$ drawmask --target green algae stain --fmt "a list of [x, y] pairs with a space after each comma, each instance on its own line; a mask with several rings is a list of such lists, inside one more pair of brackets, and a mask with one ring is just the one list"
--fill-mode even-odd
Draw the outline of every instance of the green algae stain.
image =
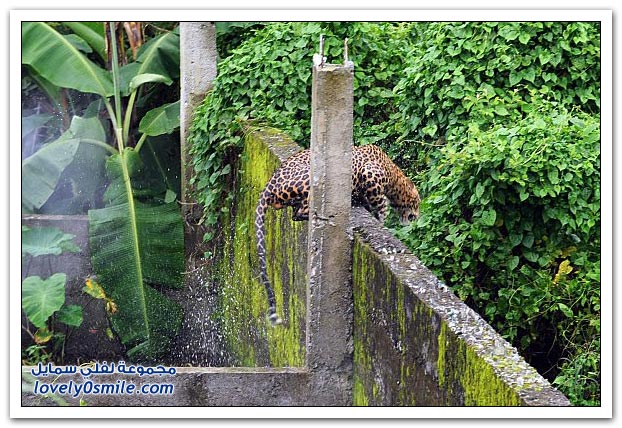
[[354, 376], [353, 385], [353, 406], [369, 406], [369, 400], [366, 394], [365, 388], [363, 382], [358, 376]]
[[[304, 366], [305, 351], [304, 346], [304, 326], [306, 309], [305, 287], [293, 286], [294, 281], [305, 281], [306, 269], [301, 276], [298, 264], [306, 258], [306, 249], [295, 248], [301, 241], [297, 236], [303, 231], [299, 225], [292, 226], [286, 211], [268, 210], [265, 221], [268, 274], [274, 289], [280, 316], [284, 318], [284, 324], [273, 328], [266, 321], [267, 300], [264, 287], [259, 280], [259, 267], [257, 255], [254, 225], [256, 205], [261, 191], [280, 162], [264, 140], [268, 137], [272, 145], [278, 140], [284, 148], [290, 140], [286, 137], [279, 138], [275, 130], [251, 132], [246, 136], [244, 151], [239, 158], [239, 171], [232, 191], [235, 196], [233, 211], [234, 215], [226, 218], [220, 226], [223, 234], [222, 250], [224, 254], [215, 270], [221, 287], [220, 315], [227, 344], [241, 366], [269, 365], [277, 367], [288, 366]], [[282, 311], [287, 307], [287, 318]]]
[[[470, 346], [454, 334], [449, 332], [446, 322], [442, 320], [439, 334], [437, 338], [438, 350], [437, 366], [439, 387], [444, 390], [449, 401], [447, 405], [484, 406], [521, 406], [521, 400], [517, 391], [508, 385], [498, 376], [493, 367]], [[464, 398], [462, 403], [456, 402], [460, 397]]]
[[461, 342], [461, 352], [465, 352], [465, 357], [466, 365], [460, 377], [461, 383], [464, 389], [466, 406], [517, 406], [521, 405], [521, 401], [516, 390], [513, 389], [503, 382], [494, 371], [493, 367], [481, 357], [477, 355], [473, 349]]
[[358, 406], [369, 406], [371, 400], [373, 403], [373, 386], [369, 389], [368, 385], [372, 376], [372, 359], [369, 353], [368, 334], [367, 324], [369, 321], [370, 308], [373, 303], [369, 294], [368, 282], [371, 274], [373, 276], [373, 267], [365, 261], [366, 244], [361, 244], [359, 240], [355, 240], [353, 250], [353, 260], [352, 275], [354, 299], [354, 350], [353, 361], [354, 365], [353, 386], [353, 405]]
[[445, 369], [446, 347], [446, 322], [441, 323], [440, 331], [437, 338], [438, 348], [437, 368], [439, 384], [441, 388], [445, 386]]

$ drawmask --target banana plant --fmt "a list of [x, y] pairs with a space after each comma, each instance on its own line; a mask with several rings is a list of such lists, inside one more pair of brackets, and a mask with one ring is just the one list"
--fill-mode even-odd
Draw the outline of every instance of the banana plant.
[[[50, 85], [100, 95], [113, 136], [111, 145], [107, 140], [104, 130], [106, 126], [97, 115], [73, 119], [70, 128], [57, 140], [48, 144], [22, 163], [23, 180], [27, 185], [26, 209], [35, 210], [45, 204], [81, 146], [97, 147], [99, 159], [104, 162], [109, 184], [103, 196], [104, 208], [89, 210], [89, 235], [93, 268], [107, 295], [116, 302], [118, 311], [110, 315], [113, 328], [128, 349], [128, 356], [138, 359], [153, 359], [165, 351], [180, 327], [183, 315], [180, 305], [166, 297], [155, 286], [181, 288], [184, 263], [182, 218], [172, 189], [154, 185], [153, 171], [167, 177], [161, 164], [146, 166], [140, 152], [146, 148], [152, 155], [158, 136], [172, 133], [179, 125], [179, 102], [166, 104], [146, 112], [134, 133], [132, 116], [141, 90], [146, 84], [171, 84], [179, 69], [179, 36], [175, 31], [153, 39], [141, 47], [135, 62], [120, 67], [114, 22], [107, 25], [107, 35], [99, 33], [90, 26], [73, 23], [66, 25], [86, 37], [86, 41], [101, 56], [104, 37], [110, 37], [111, 70], [100, 67], [78, 48], [75, 39], [69, 39], [50, 25], [40, 22], [22, 23], [22, 61], [39, 79]], [[137, 142], [133, 148], [129, 145], [130, 137], [135, 137]]]

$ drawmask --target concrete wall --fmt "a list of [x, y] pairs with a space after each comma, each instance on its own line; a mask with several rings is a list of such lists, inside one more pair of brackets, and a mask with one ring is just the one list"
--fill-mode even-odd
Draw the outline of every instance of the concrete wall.
[[211, 268], [211, 279], [219, 290], [219, 306], [216, 316], [220, 319], [224, 336], [233, 359], [233, 364], [242, 366], [303, 367], [305, 358], [306, 286], [307, 280], [307, 222], [294, 222], [291, 218], [291, 209], [277, 211], [269, 210], [266, 216], [266, 247], [269, 277], [275, 291], [278, 311], [284, 323], [277, 328], [270, 327], [266, 321], [267, 302], [263, 285], [259, 282], [259, 271], [254, 230], [255, 209], [261, 192], [275, 169], [288, 157], [300, 149], [288, 137], [271, 129], [254, 130], [245, 137], [246, 144], [232, 177], [231, 190], [235, 197], [228, 214], [220, 226], [221, 232], [213, 248], [215, 262]]
[[[354, 292], [354, 370], [353, 403], [357, 405], [546, 405], [569, 405], [569, 401], [526, 363], [523, 358], [478, 315], [456, 297], [395, 238], [362, 208], [354, 208], [351, 221], [354, 232], [352, 276]], [[258, 282], [255, 243], [252, 233], [255, 203], [260, 192], [279, 162], [299, 149], [285, 136], [269, 128], [248, 133], [235, 184], [236, 200], [222, 236], [225, 255], [218, 265], [223, 283], [223, 320], [228, 329], [226, 335], [243, 365], [302, 366], [304, 351], [304, 295], [306, 276], [305, 268], [307, 241], [305, 225], [291, 221], [290, 212], [270, 210], [266, 224], [268, 239], [268, 260], [270, 275], [276, 290], [279, 309], [285, 316], [285, 330], [266, 328], [263, 313], [266, 306], [263, 288]]]
[[483, 319], [448, 290], [401, 242], [396, 239], [362, 208], [354, 208], [352, 219], [354, 229], [353, 278], [355, 308], [354, 337], [354, 405], [417, 406], [560, 406], [569, 405], [568, 399], [556, 390], [518, 355], [517, 351], [493, 330]]

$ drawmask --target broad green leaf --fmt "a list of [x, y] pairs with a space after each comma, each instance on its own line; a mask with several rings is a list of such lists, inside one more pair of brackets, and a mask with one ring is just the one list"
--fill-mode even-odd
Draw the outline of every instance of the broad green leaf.
[[104, 26], [102, 22], [64, 22], [63, 24], [70, 28], [74, 33], [83, 39], [95, 50], [102, 60], [107, 61], [104, 32]]
[[494, 110], [496, 114], [501, 116], [505, 116], [509, 115], [509, 112], [505, 106], [501, 105], [497, 105]]
[[144, 355], [152, 355], [164, 350], [181, 325], [182, 311], [180, 306], [148, 285], [152, 283], [178, 288], [182, 286], [181, 273], [184, 267], [183, 246], [183, 227], [178, 207], [174, 204], [150, 206], [135, 201], [101, 209], [89, 211], [90, 242], [93, 267], [107, 296], [115, 302], [118, 308], [117, 312], [111, 315], [111, 321], [123, 343]]
[[58, 311], [56, 319], [60, 322], [73, 327], [78, 327], [82, 324], [83, 320], [83, 314], [82, 307], [78, 305], [68, 305], [64, 306]]
[[563, 303], [558, 303], [558, 307], [561, 312], [567, 317], [572, 318], [574, 315], [573, 311], [565, 304]]
[[40, 209], [48, 200], [53, 193], [64, 171], [75, 159], [81, 141], [85, 139], [105, 144], [105, 132], [98, 118], [85, 119], [75, 116], [72, 121], [69, 129], [56, 140], [47, 144], [31, 156], [22, 161], [22, 208], [29, 212]]
[[61, 308], [65, 301], [65, 289], [66, 275], [63, 273], [57, 273], [44, 280], [37, 276], [33, 276], [25, 278], [22, 283], [22, 308], [30, 321], [38, 328], [42, 328], [46, 327], [46, 323], [50, 316]]
[[49, 114], [36, 114], [26, 117], [22, 117], [22, 121], [21, 125], [22, 129], [22, 137], [24, 137], [35, 130], [41, 127], [51, 120], [53, 116]]
[[528, 234], [523, 238], [522, 243], [526, 248], [531, 248], [533, 245], [534, 241], [534, 237], [532, 234]]
[[177, 196], [177, 194], [169, 189], [166, 190], [165, 199], [165, 203], [170, 203], [175, 201]]
[[124, 179], [124, 174], [127, 174], [128, 179], [134, 190], [137, 182], [142, 174], [143, 165], [139, 154], [132, 148], [126, 148], [122, 154], [116, 154], [109, 157], [106, 162], [106, 170], [107, 174], [110, 179], [110, 183], [104, 195], [104, 201], [107, 206], [127, 203], [128, 199], [126, 183]]
[[65, 169], [73, 160], [79, 144], [79, 139], [60, 139], [46, 145], [31, 156], [22, 161], [22, 207], [25, 211], [30, 212], [37, 210], [43, 206], [55, 190], [62, 173]]
[[135, 70], [135, 75], [150, 73], [166, 76], [172, 79], [179, 77], [179, 70], [180, 62], [179, 57], [180, 53], [179, 46], [179, 35], [175, 32], [171, 32], [155, 38], [154, 38], [141, 47], [137, 56], [136, 61], [139, 65]]
[[78, 215], [86, 214], [88, 209], [102, 206], [102, 196], [106, 182], [105, 163], [110, 153], [101, 147], [86, 143], [81, 140], [72, 162], [63, 172], [55, 191], [44, 205], [38, 211], [43, 214]]
[[492, 226], [495, 224], [496, 218], [496, 212], [494, 209], [490, 209], [482, 212], [482, 223], [487, 226]]
[[40, 75], [34, 70], [30, 69], [28, 71], [31, 78], [36, 82], [39, 87], [47, 96], [52, 103], [52, 104], [57, 106], [62, 104], [63, 101], [61, 93], [62, 89], [47, 80]]
[[528, 191], [524, 189], [520, 189], [519, 194], [519, 198], [521, 202], [525, 201], [529, 196], [529, 192]]
[[73, 242], [74, 235], [65, 233], [59, 229], [54, 227], [37, 227], [35, 228], [30, 228], [26, 230], [22, 230], [22, 255], [27, 254], [35, 257], [49, 255], [59, 255], [65, 252], [79, 252], [80, 248]]
[[475, 193], [475, 194], [477, 198], [478, 199], [482, 197], [484, 191], [484, 187], [479, 181], [476, 186]]
[[171, 133], [172, 132], [179, 127], [180, 113], [180, 101], [167, 104], [151, 110], [145, 114], [139, 125], [139, 131], [150, 136], [154, 136]]
[[74, 34], [66, 34], [68, 35], [64, 35], [64, 36], [68, 42], [77, 49], [82, 52], [86, 54], [88, 54], [92, 52], [92, 48], [80, 37]]
[[558, 170], [554, 168], [552, 169], [550, 169], [547, 173], [548, 178], [551, 184], [557, 184], [560, 182], [559, 177]]
[[48, 25], [42, 22], [23, 22], [22, 27], [22, 63], [31, 67], [40, 75], [48, 81], [59, 87], [74, 89], [83, 92], [99, 94], [104, 97], [109, 97], [113, 95], [113, 86], [111, 77], [109, 72], [101, 68], [91, 61], [67, 40], [64, 36]]
[[147, 138], [143, 147], [140, 152], [144, 167], [144, 177], [149, 180], [149, 187], [154, 190], [154, 196], [161, 197], [164, 193], [165, 203], [172, 202], [180, 192], [181, 181], [180, 180], [179, 155], [178, 142], [169, 134], [160, 136]]
[[142, 163], [137, 152], [127, 148], [123, 153], [111, 156], [106, 165], [111, 184], [105, 195], [111, 204], [105, 208], [89, 211], [89, 234], [93, 268], [108, 297], [115, 302], [117, 310], [110, 314], [111, 321], [122, 342], [130, 348], [129, 354], [152, 357], [165, 350], [181, 326], [182, 310], [179, 305], [152, 288], [150, 283], [176, 288], [182, 287], [182, 272], [184, 268], [184, 244], [182, 219], [178, 206], [174, 203], [162, 205], [148, 205], [135, 199], [134, 182], [140, 180]]
[[143, 84], [148, 83], [154, 83], [158, 82], [160, 83], [164, 83], [168, 85], [172, 84], [173, 80], [168, 77], [163, 75], [150, 73], [144, 73], [146, 74], [141, 74], [134, 76], [131, 80], [129, 84], [129, 91], [137, 90], [136, 89]]
[[515, 269], [518, 265], [520, 260], [518, 256], [513, 256], [509, 259], [508, 264], [508, 269], [511, 271]]
[[509, 82], [510, 86], [514, 86], [522, 80], [523, 76], [521, 71], [513, 70], [510, 73], [509, 78]]
[[531, 37], [531, 35], [530, 34], [525, 32], [521, 32], [518, 38], [519, 38], [519, 41], [523, 44], [527, 44], [529, 41]]

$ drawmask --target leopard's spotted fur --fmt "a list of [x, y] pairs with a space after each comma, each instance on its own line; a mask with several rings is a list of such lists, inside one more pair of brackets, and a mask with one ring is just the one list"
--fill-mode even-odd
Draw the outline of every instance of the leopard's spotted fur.
[[[379, 147], [370, 145], [353, 148], [352, 157], [352, 204], [362, 206], [383, 223], [388, 209], [387, 202], [396, 209], [402, 223], [408, 223], [418, 217], [420, 199], [417, 188], [407, 176], [390, 159]], [[293, 207], [293, 221], [308, 220], [309, 213], [310, 159], [309, 149], [295, 154], [286, 160], [274, 173], [261, 194], [256, 209], [255, 225], [261, 280], [266, 289], [268, 298], [268, 317], [273, 326], [282, 322], [276, 312], [276, 303], [274, 293], [267, 275], [264, 220], [267, 207], [278, 209], [288, 206]]]

